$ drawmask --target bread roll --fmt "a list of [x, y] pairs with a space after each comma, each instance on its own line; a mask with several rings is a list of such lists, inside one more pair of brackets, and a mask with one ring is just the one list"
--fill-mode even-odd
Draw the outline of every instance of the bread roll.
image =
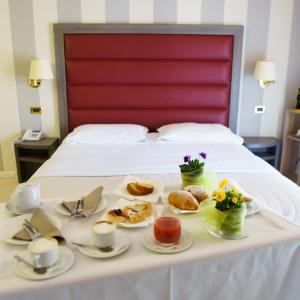
[[139, 182], [135, 182], [133, 183], [128, 183], [127, 185], [127, 189], [130, 194], [137, 196], [141, 196], [149, 194], [153, 192], [154, 188], [154, 186], [150, 184]]
[[178, 190], [179, 191], [172, 192], [169, 194], [168, 199], [169, 203], [174, 206], [180, 209], [184, 210], [188, 210], [192, 211], [197, 210], [199, 205], [197, 201], [191, 193], [186, 191]]
[[183, 190], [190, 192], [196, 199], [198, 202], [199, 203], [204, 200], [208, 197], [208, 193], [205, 192], [200, 186], [196, 185], [190, 185], [185, 187], [184, 186]]

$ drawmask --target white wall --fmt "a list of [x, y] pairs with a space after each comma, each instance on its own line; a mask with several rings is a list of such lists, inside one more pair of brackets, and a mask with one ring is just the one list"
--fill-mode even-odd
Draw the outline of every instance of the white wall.
[[14, 153], [12, 149], [11, 141], [19, 136], [20, 132], [20, 126], [18, 105], [16, 89], [16, 84], [14, 70], [14, 65], [12, 47], [9, 13], [8, 1], [2, 0], [0, 3], [0, 34], [2, 41], [0, 48], [0, 88], [1, 92], [0, 103], [0, 139], [2, 156], [3, 166], [3, 170], [15, 170], [15, 162]]

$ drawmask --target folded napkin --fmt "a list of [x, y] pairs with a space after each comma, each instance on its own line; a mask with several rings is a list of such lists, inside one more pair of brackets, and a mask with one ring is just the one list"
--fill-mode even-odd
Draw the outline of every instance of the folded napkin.
[[[92, 191], [86, 196], [83, 199], [82, 204], [78, 211], [77, 212], [78, 215], [82, 215], [83, 217], [87, 217], [93, 213], [97, 208], [99, 205], [101, 198], [101, 196], [103, 191], [103, 187], [99, 186]], [[74, 211], [78, 200], [76, 201], [70, 201], [68, 202], [64, 201], [61, 203], [62, 207], [63, 207], [70, 212], [70, 216]]]
[[[34, 212], [29, 222], [30, 222], [35, 229], [40, 232], [42, 236], [47, 237], [51, 237], [56, 238], [60, 245], [61, 244], [66, 244], [66, 242], [60, 231], [55, 226], [41, 208], [37, 208]], [[28, 233], [25, 229], [22, 229], [13, 236], [13, 239], [25, 241], [31, 241], [30, 235]]]

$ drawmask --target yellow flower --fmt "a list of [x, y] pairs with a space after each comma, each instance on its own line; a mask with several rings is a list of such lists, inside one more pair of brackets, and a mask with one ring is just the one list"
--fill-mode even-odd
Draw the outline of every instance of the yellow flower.
[[237, 194], [237, 191], [235, 186], [233, 184], [232, 187], [232, 192], [235, 194]]
[[224, 187], [228, 185], [229, 182], [228, 179], [223, 179], [219, 185], [219, 188], [223, 189]]
[[217, 192], [215, 198], [216, 196], [216, 200], [219, 202], [220, 202], [226, 199], [226, 195], [225, 192]]
[[234, 204], [237, 204], [237, 199], [238, 198], [234, 197], [233, 196], [232, 201]]

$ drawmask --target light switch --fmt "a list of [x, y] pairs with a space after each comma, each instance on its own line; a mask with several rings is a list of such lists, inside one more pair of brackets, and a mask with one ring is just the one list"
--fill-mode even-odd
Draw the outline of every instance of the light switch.
[[265, 106], [263, 105], [256, 105], [254, 108], [254, 113], [257, 114], [261, 114], [265, 113]]

